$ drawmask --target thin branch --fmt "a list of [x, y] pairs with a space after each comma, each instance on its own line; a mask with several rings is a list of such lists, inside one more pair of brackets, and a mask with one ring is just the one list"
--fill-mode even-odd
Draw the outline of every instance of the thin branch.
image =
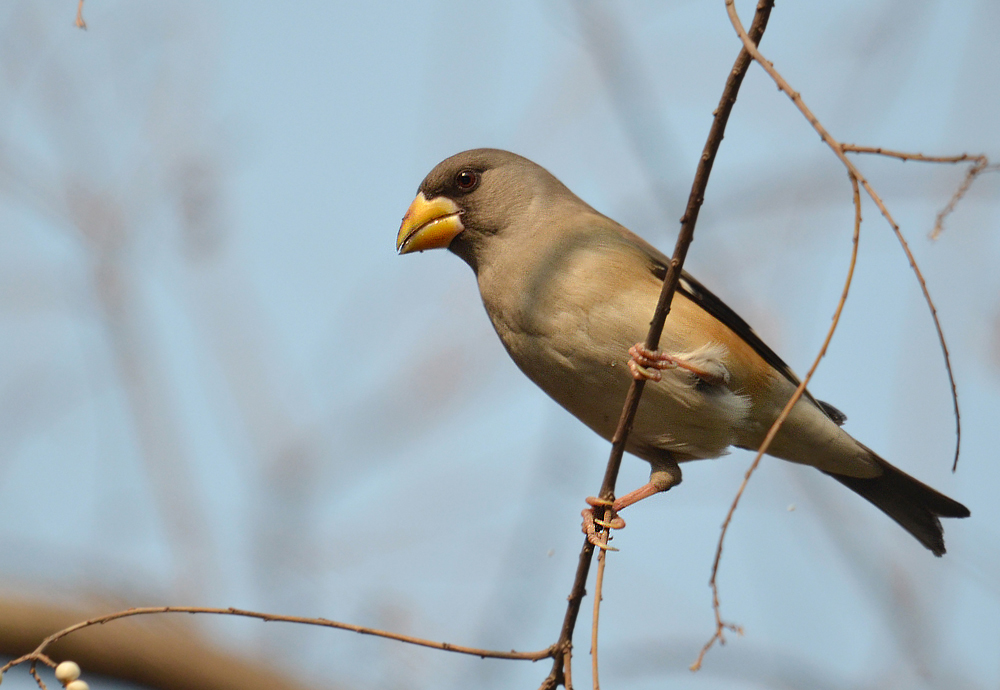
[[565, 687], [565, 690], [573, 690], [572, 679], [572, 644], [569, 643], [566, 649], [563, 668], [563, 683]]
[[991, 171], [999, 169], [997, 165], [990, 165], [988, 158], [985, 154], [962, 154], [954, 156], [928, 156], [918, 153], [901, 152], [877, 147], [869, 147], [843, 143], [842, 147], [845, 152], [873, 154], [897, 158], [904, 161], [911, 160], [920, 162], [943, 163], [958, 163], [968, 161], [973, 163], [968, 170], [964, 179], [947, 204], [936, 216], [933, 228], [929, 234], [930, 239], [938, 240], [942, 232], [944, 219], [953, 212], [957, 204], [964, 196], [976, 178], [985, 171]]
[[87, 28], [86, 22], [84, 21], [82, 13], [84, 2], [84, 0], [79, 0], [78, 5], [76, 17], [74, 22], [74, 26], [81, 29], [86, 30]]
[[878, 155], [895, 158], [905, 161], [910, 160], [920, 162], [943, 163], [958, 163], [968, 161], [977, 162], [986, 160], [986, 156], [982, 154], [963, 154], [951, 156], [928, 156], [921, 153], [902, 152], [880, 147], [871, 147], [845, 143], [840, 146], [845, 152]]
[[[976, 163], [967, 171], [966, 176], [961, 184], [951, 198], [946, 206], [937, 214], [934, 227], [929, 234], [930, 239], [937, 240], [940, 236], [943, 230], [943, 223], [945, 218], [953, 212], [957, 204], [964, 196], [976, 178], [983, 172], [987, 170], [997, 170], [997, 165], [990, 166], [986, 157], [984, 155], [981, 160]], [[956, 466], [953, 466], [953, 472], [956, 468], [958, 462], [956, 457]]]
[[725, 538], [733, 516], [750, 478], [785, 420], [804, 393], [820, 362], [825, 355], [836, 329], [847, 298], [852, 281], [857, 259], [861, 222], [861, 207], [860, 192], [857, 178], [851, 173], [850, 178], [853, 189], [855, 216], [852, 252], [848, 271], [843, 290], [826, 337], [812, 365], [775, 421], [771, 426], [752, 463], [748, 469], [724, 520], [718, 541], [710, 578], [716, 627], [714, 634], [703, 647], [694, 663], [690, 667], [693, 672], [699, 670], [706, 654], [716, 642], [725, 644], [724, 631], [728, 629], [742, 635], [742, 628], [734, 624], [723, 621], [721, 614], [717, 578]]
[[781, 91], [785, 92], [818, 134], [847, 168], [850, 174], [856, 178], [890, 225], [902, 248], [919, 283], [932, 317], [942, 351], [951, 389], [956, 429], [956, 448], [952, 470], [956, 471], [961, 443], [961, 420], [958, 401], [957, 388], [947, 345], [937, 311], [928, 289], [922, 273], [899, 227], [882, 200], [859, 170], [846, 155], [845, 146], [832, 137], [806, 105], [801, 97], [777, 71], [772, 64], [758, 50], [756, 44], [746, 32], [735, 9], [734, 0], [725, 0], [727, 11], [733, 26], [743, 43], [744, 47], [769, 75]]
[[270, 622], [287, 622], [345, 630], [365, 635], [370, 635], [414, 645], [485, 658], [537, 661], [554, 656], [554, 647], [532, 652], [499, 651], [476, 648], [435, 641], [326, 619], [272, 614], [233, 608], [164, 606], [132, 608], [92, 618], [65, 628], [45, 638], [34, 651], [15, 659], [0, 667], [0, 675], [17, 665], [28, 662], [33, 665], [38, 661], [54, 667], [55, 663], [43, 653], [50, 645], [63, 638], [86, 628], [125, 618], [144, 615], [174, 613], [228, 615], [252, 618]]
[[33, 661], [29, 668], [29, 672], [41, 690], [47, 690], [46, 686], [39, 674], [38, 674], [35, 661]]
[[[744, 48], [740, 52], [729, 75], [719, 104], [714, 113], [713, 123], [697, 168], [672, 259], [669, 264], [655, 312], [646, 339], [646, 346], [652, 350], [657, 348], [672, 298], [679, 280], [682, 266], [690, 244], [713, 164], [741, 84], [751, 62], [751, 54]], [[553, 647], [553, 669], [541, 685], [541, 690], [551, 690], [564, 682], [564, 656], [570, 653], [572, 636], [585, 588], [594, 546], [586, 539], [581, 551], [574, 583], [568, 598], [568, 604], [560, 637]], [[631, 429], [645, 382], [644, 380], [633, 380], [626, 396], [621, 416], [613, 438], [611, 451], [599, 497], [613, 501], [615, 486], [628, 435]], [[764, 33], [774, 0], [760, 0], [750, 29], [753, 42], [759, 42]]]
[[[603, 597], [603, 580], [608, 549], [601, 547], [598, 551], [598, 567], [595, 580], [595, 586], [591, 634], [591, 646], [590, 650], [591, 656], [593, 690], [599, 690], [598, 646], [599, 618], [600, 607]], [[610, 537], [610, 530], [606, 529], [601, 533], [600, 538], [602, 546], [606, 546]], [[610, 509], [605, 509], [604, 522], [609, 523], [613, 517]]]

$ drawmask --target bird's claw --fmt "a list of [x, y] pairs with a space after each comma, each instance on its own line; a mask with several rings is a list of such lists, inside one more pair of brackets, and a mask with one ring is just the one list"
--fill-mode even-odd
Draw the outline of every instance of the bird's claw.
[[590, 496], [585, 498], [585, 502], [592, 507], [611, 507], [614, 505], [614, 501], [610, 499], [598, 497]]
[[678, 361], [672, 356], [663, 352], [650, 350], [641, 343], [637, 343], [629, 349], [630, 358], [627, 363], [633, 378], [637, 380], [647, 380], [658, 381], [662, 378], [659, 370], [678, 367]]
[[629, 349], [630, 359], [626, 362], [634, 380], [648, 380], [657, 381], [661, 380], [660, 370], [681, 368], [693, 374], [709, 384], [720, 385], [726, 383], [726, 377], [694, 365], [682, 358], [657, 350], [650, 350], [642, 343], [637, 343]]
[[643, 380], [660, 381], [662, 377], [658, 370], [645, 367], [638, 364], [633, 360], [629, 360], [627, 364], [632, 377], [636, 380]]
[[[627, 523], [613, 510], [613, 502], [609, 500], [595, 497], [586, 497], [586, 501], [591, 507], [585, 509], [580, 513], [583, 519], [582, 530], [587, 536], [588, 541], [595, 547], [608, 551], [617, 551], [618, 549], [608, 546], [601, 538], [597, 528], [601, 527], [608, 531], [608, 538], [610, 538], [610, 531], [614, 529], [623, 529]], [[611, 519], [607, 520], [595, 518], [594, 508], [604, 508], [611, 509]]]

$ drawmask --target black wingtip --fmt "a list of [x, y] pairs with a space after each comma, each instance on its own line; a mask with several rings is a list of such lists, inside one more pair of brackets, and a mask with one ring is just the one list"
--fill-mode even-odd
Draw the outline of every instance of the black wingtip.
[[816, 402], [822, 410], [833, 422], [839, 426], [843, 426], [847, 419], [847, 415], [829, 403], [818, 399]]

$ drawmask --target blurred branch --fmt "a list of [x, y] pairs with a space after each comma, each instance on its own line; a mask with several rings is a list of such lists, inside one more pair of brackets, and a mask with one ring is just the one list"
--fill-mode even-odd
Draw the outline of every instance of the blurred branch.
[[78, 5], [74, 26], [81, 29], [86, 30], [87, 26], [83, 18], [82, 13], [84, 2], [84, 0], [78, 0]]
[[583, 35], [609, 96], [608, 100], [622, 126], [635, 154], [652, 184], [653, 199], [664, 216], [671, 214], [671, 210], [682, 203], [679, 192], [684, 188], [679, 184], [671, 184], [678, 175], [676, 162], [681, 159], [677, 145], [669, 130], [669, 123], [659, 107], [651, 82], [646, 73], [644, 60], [633, 51], [634, 41], [628, 36], [622, 22], [615, 12], [607, 11], [605, 3], [598, 0], [588, 0], [571, 4], [578, 14]]

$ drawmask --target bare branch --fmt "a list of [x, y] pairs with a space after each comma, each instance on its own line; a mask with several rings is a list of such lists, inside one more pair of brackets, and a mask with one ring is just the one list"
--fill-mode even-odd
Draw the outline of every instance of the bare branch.
[[[740, 52], [729, 75], [719, 104], [714, 113], [713, 123], [697, 168], [675, 248], [646, 340], [646, 346], [653, 351], [657, 348], [672, 298], [679, 280], [683, 263], [690, 245], [712, 167], [740, 87], [751, 62], [751, 54], [745, 47]], [[551, 690], [564, 682], [564, 670], [571, 648], [572, 636], [579, 610], [594, 548], [589, 539], [584, 541], [559, 640], [553, 646], [553, 669], [541, 686], [541, 690]], [[615, 486], [626, 444], [644, 386], [645, 380], [633, 380], [626, 397], [618, 426], [612, 440], [612, 447], [599, 497], [613, 501]], [[752, 40], [758, 42], [764, 33], [774, 0], [760, 0], [751, 27]]]
[[[590, 650], [591, 656], [593, 690], [599, 690], [598, 646], [599, 618], [600, 607], [603, 596], [603, 580], [608, 549], [599, 547], [598, 560], [598, 566], [595, 583], [591, 637], [591, 646]], [[610, 530], [606, 529], [600, 535], [601, 544], [606, 547], [610, 534]], [[605, 509], [604, 523], [608, 523], [611, 519], [611, 509]]]
[[964, 179], [947, 204], [936, 216], [934, 227], [929, 234], [930, 239], [937, 240], [943, 231], [943, 220], [953, 212], [957, 204], [964, 196], [976, 178], [983, 172], [997, 170], [998, 166], [989, 164], [988, 157], [984, 154], [963, 154], [952, 156], [926, 156], [920, 153], [901, 152], [877, 147], [869, 147], [843, 143], [842, 147], [845, 152], [873, 154], [897, 158], [903, 161], [911, 160], [920, 162], [943, 163], [958, 163], [968, 161], [974, 163], [970, 167]]
[[[104, 675], [152, 690], [302, 690], [309, 686], [285, 671], [274, 668], [265, 657], [250, 658], [240, 652], [219, 647], [207, 638], [188, 617], [134, 618], [105, 626], [96, 626], [59, 640], [38, 656], [37, 662], [53, 668], [58, 661], [70, 659], [85, 669], [86, 673]], [[114, 608], [106, 601], [75, 604], [33, 600], [23, 596], [0, 596], [0, 655], [9, 658], [19, 657], [34, 650], [41, 640], [51, 633]], [[330, 690], [343, 686], [330, 682]]]
[[17, 665], [29, 662], [33, 665], [39, 661], [50, 666], [56, 666], [44, 653], [50, 645], [68, 636], [87, 628], [134, 616], [171, 613], [226, 615], [253, 618], [269, 622], [285, 622], [339, 629], [383, 638], [414, 645], [485, 658], [539, 661], [554, 656], [553, 647], [533, 652], [501, 651], [483, 649], [430, 640], [326, 619], [272, 614], [233, 608], [163, 606], [132, 608], [91, 618], [65, 628], [46, 637], [34, 651], [12, 660], [0, 667], [0, 675]]
[[716, 621], [716, 629], [713, 635], [703, 647], [694, 663], [690, 667], [693, 672], [699, 670], [705, 655], [716, 642], [725, 644], [724, 631], [728, 629], [742, 635], [742, 628], [734, 624], [725, 622], [721, 616], [717, 579], [718, 570], [721, 559], [724, 541], [732, 518], [748, 482], [786, 418], [804, 393], [820, 362], [825, 355], [836, 329], [848, 295], [857, 260], [861, 220], [860, 192], [857, 178], [850, 175], [855, 209], [855, 217], [852, 252], [845, 284], [826, 337], [812, 365], [775, 421], [771, 426], [752, 463], [748, 469], [724, 520], [718, 540], [710, 578], [713, 600], [713, 610]]
[[860, 183], [892, 228], [902, 248], [919, 283], [932, 317], [942, 351], [951, 389], [956, 428], [956, 447], [952, 470], [956, 471], [961, 443], [961, 420], [958, 401], [957, 388], [947, 345], [937, 311], [922, 273], [899, 227], [882, 200], [861, 172], [846, 155], [845, 145], [834, 139], [806, 105], [801, 97], [762, 54], [744, 28], [735, 9], [734, 0], [725, 0], [728, 14], [733, 26], [743, 43], [744, 47], [772, 78], [780, 90], [786, 93], [817, 133], [847, 168], [850, 174]]
[[921, 162], [942, 163], [956, 163], [968, 161], [977, 162], [986, 160], [986, 156], [982, 154], [963, 154], [951, 156], [928, 156], [921, 153], [902, 152], [878, 147], [872, 147], [853, 144], [841, 144], [841, 148], [846, 152], [878, 155], [895, 158], [905, 161], [910, 160]]
[[[976, 178], [984, 171], [998, 169], [996, 165], [989, 165], [988, 160], [984, 155], [981, 160], [977, 161], [967, 172], [963, 181], [953, 195], [946, 206], [937, 214], [934, 226], [929, 235], [930, 239], [937, 240], [940, 236], [943, 230], [943, 223], [945, 218], [953, 212], [957, 204], [964, 196]], [[957, 456], [953, 468], [953, 472], [957, 467]]]
[[84, 20], [82, 14], [84, 0], [78, 0], [78, 5], [74, 26], [81, 29], [86, 30], [87, 28], [86, 22]]

